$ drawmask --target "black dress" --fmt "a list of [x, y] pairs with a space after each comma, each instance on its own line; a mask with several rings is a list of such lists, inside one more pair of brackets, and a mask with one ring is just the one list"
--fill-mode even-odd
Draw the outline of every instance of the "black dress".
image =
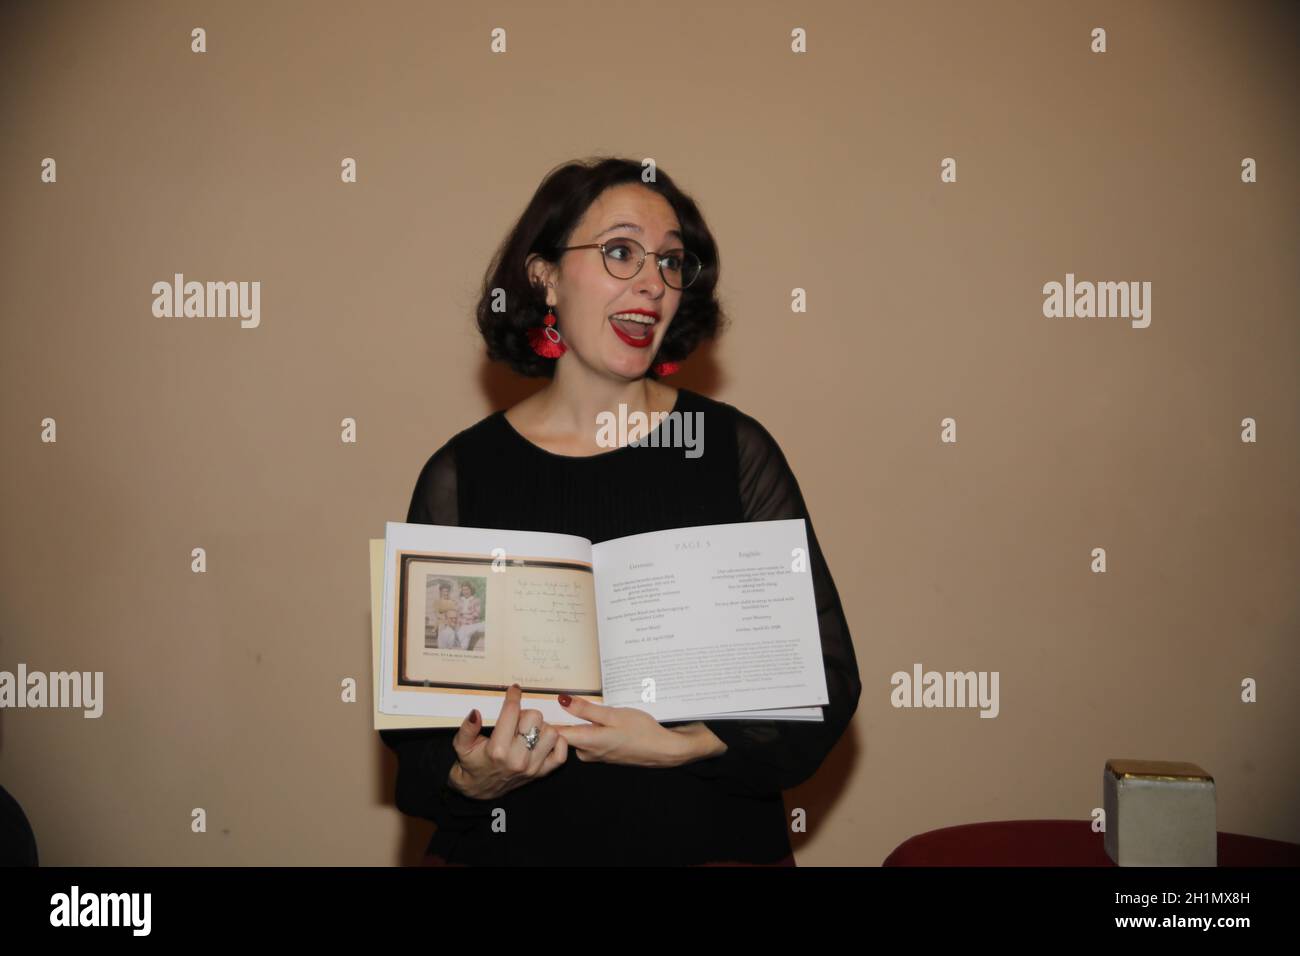
[[[652, 768], [580, 761], [571, 749], [565, 765], [506, 794], [481, 802], [452, 789], [447, 778], [456, 756], [451, 742], [455, 729], [380, 731], [383, 740], [399, 757], [395, 804], [402, 812], [438, 823], [427, 852], [451, 863], [521, 865], [775, 863], [791, 853], [782, 791], [809, 779], [845, 730], [857, 706], [861, 685], [852, 643], [837, 591], [809, 520], [807, 531], [829, 699], [822, 723], [761, 720], [712, 720], [704, 722], [728, 747], [724, 754], [673, 768]], [[626, 446], [588, 457], [561, 456], [542, 449], [520, 435], [499, 410], [456, 435], [432, 455], [417, 478], [407, 522], [574, 534], [596, 542], [643, 532], [702, 525], [809, 517], [799, 487], [777, 443], [761, 424], [730, 405], [681, 388], [674, 411], [703, 414], [703, 453], [693, 459], [680, 447]], [[492, 832], [492, 810], [505, 808], [506, 832]]]

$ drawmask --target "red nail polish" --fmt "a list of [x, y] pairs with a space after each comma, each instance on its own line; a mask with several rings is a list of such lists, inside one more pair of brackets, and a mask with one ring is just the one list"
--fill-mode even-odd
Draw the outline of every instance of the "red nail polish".
[[558, 695], [558, 700], [561, 705], [566, 707], [571, 704], [572, 699], [569, 695], [565, 694]]
[[480, 719], [477, 709], [473, 709], [470, 714], [470, 720], [471, 724], [478, 724]]

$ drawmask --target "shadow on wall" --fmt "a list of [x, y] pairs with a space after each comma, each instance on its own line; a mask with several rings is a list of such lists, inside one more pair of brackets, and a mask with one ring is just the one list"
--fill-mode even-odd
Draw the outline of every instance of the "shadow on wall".
[[39, 866], [38, 855], [34, 833], [26, 816], [20, 805], [3, 786], [0, 786], [0, 866], [8, 867], [23, 866]]
[[[797, 860], [800, 852], [812, 839], [820, 825], [831, 818], [835, 805], [849, 790], [848, 780], [862, 750], [856, 721], [851, 721], [844, 733], [810, 780], [783, 794], [787, 812], [787, 827], [792, 823], [791, 811], [796, 808], [803, 809], [806, 832], [794, 832], [790, 834], [792, 852]], [[850, 865], [875, 865], [864, 860], [852, 860]]]
[[[0, 867], [39, 866], [37, 847], [33, 830], [20, 804], [4, 787], [0, 784]], [[0, 709], [0, 752], [4, 743], [3, 726], [3, 711]]]
[[382, 741], [375, 730], [375, 740], [380, 752], [379, 768], [381, 783], [381, 802], [400, 815], [403, 825], [397, 856], [393, 863], [398, 866], [416, 866], [420, 864], [434, 832], [436, 826], [430, 821], [400, 813], [395, 806], [395, 792], [398, 763], [397, 756]]

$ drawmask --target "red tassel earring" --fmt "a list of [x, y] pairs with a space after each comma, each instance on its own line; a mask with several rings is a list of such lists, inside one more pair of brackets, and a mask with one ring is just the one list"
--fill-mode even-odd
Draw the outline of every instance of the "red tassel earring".
[[554, 328], [556, 320], [552, 307], [548, 307], [548, 311], [542, 327], [534, 327], [527, 330], [528, 339], [535, 353], [542, 357], [555, 359], [567, 352], [567, 347], [562, 341], [558, 329]]
[[675, 373], [680, 367], [680, 362], [665, 361], [653, 365], [652, 369], [658, 377], [664, 377]]

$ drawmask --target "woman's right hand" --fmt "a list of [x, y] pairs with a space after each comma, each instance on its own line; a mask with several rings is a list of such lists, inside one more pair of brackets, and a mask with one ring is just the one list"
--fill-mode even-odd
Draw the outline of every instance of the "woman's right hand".
[[[517, 788], [534, 779], [548, 774], [566, 761], [568, 756], [567, 741], [550, 725], [546, 724], [540, 710], [520, 710], [522, 691], [517, 683], [507, 690], [498, 719], [490, 736], [482, 736], [482, 721], [471, 722], [468, 714], [452, 741], [458, 757], [450, 772], [449, 781], [455, 789], [474, 799], [490, 799]], [[534, 748], [529, 751], [522, 735], [535, 727], [540, 728], [541, 734]]]

